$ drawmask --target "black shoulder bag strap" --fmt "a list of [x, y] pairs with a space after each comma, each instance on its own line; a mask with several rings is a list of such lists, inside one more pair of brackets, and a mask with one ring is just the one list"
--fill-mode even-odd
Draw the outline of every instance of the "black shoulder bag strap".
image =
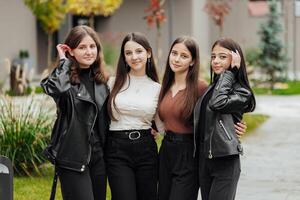
[[57, 169], [56, 165], [55, 168], [53, 180], [52, 187], [51, 191], [50, 200], [55, 200], [56, 189], [57, 185], [57, 181], [58, 175], [56, 167]]

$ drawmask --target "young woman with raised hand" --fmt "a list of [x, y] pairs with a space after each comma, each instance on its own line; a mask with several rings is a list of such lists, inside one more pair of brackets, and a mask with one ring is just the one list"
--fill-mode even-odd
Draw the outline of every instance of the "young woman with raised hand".
[[115, 77], [111, 77], [108, 82], [109, 87], [111, 92], [108, 103], [108, 112], [111, 119], [106, 149], [106, 155], [108, 178], [113, 200], [157, 200], [158, 163], [158, 159], [157, 146], [153, 135], [151, 133], [152, 123], [153, 119], [161, 132], [163, 127], [156, 113], [160, 87], [153, 58], [152, 48], [145, 36], [140, 33], [135, 32], [127, 34], [123, 40]]
[[[108, 90], [103, 70], [103, 65], [102, 50], [97, 33], [91, 28], [87, 26], [77, 26], [72, 28], [63, 44], [58, 44], [57, 49], [60, 60], [58, 65], [47, 78], [42, 80], [41, 85], [45, 93], [51, 96], [55, 101], [57, 108], [57, 118], [53, 130], [51, 138], [51, 142], [44, 151], [49, 160], [55, 165], [56, 171], [60, 180], [62, 195], [64, 200], [106, 200], [106, 177], [103, 148], [105, 143], [105, 139], [108, 129], [109, 119], [107, 113], [107, 109], [106, 100], [108, 96]], [[54, 192], [50, 198], [54, 199]]]
[[245, 62], [242, 51], [239, 45], [231, 39], [227, 38], [221, 38], [214, 43], [212, 47], [211, 60], [211, 84], [203, 96], [197, 103], [194, 111], [195, 115], [194, 121], [195, 141], [199, 157], [199, 176], [202, 200], [234, 200], [241, 169], [240, 166], [240, 155], [243, 151], [240, 141], [236, 134], [235, 124], [241, 122], [244, 113], [253, 111], [255, 107], [255, 98], [248, 81]]

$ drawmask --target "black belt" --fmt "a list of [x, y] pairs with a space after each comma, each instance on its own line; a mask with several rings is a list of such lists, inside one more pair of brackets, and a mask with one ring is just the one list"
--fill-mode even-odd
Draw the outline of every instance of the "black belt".
[[126, 130], [114, 131], [110, 131], [109, 137], [119, 138], [124, 139], [136, 140], [140, 138], [151, 136], [151, 129], [143, 129], [141, 130]]
[[175, 141], [180, 142], [192, 142], [193, 140], [193, 134], [191, 133], [177, 133], [170, 131], [166, 131], [166, 135], [164, 136], [164, 140], [165, 139], [172, 142], [172, 141], [177, 142]]

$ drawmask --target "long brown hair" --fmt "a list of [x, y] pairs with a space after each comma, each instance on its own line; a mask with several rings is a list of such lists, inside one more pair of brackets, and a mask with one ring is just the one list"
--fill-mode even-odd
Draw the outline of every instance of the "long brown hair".
[[[215, 42], [212, 47], [212, 51], [216, 45], [218, 45], [229, 50], [234, 52], [237, 50], [241, 58], [241, 64], [236, 77], [237, 77], [237, 80], [242, 86], [250, 91], [252, 95], [251, 101], [246, 110], [246, 112], [251, 112], [255, 109], [256, 105], [256, 101], [254, 95], [254, 94], [250, 86], [248, 78], [246, 69], [246, 65], [242, 50], [239, 44], [237, 43], [233, 40], [229, 38], [221, 38]], [[217, 76], [213, 73], [212, 68], [211, 66], [210, 68], [211, 78], [211, 82], [213, 82]]]
[[[64, 44], [68, 45], [71, 49], [75, 49], [80, 43], [85, 36], [90, 36], [95, 42], [97, 49], [97, 57], [94, 63], [90, 66], [92, 70], [94, 78], [97, 83], [103, 83], [107, 81], [103, 67], [104, 67], [104, 62], [102, 48], [100, 41], [100, 40], [97, 34], [93, 29], [89, 27], [84, 25], [80, 25], [80, 26], [73, 27], [68, 34], [64, 42]], [[78, 84], [80, 83], [79, 76], [80, 69], [79, 64], [73, 56], [71, 56], [67, 51], [66, 55], [68, 59], [72, 61], [70, 76], [70, 80], [72, 84]]]
[[185, 121], [185, 122], [189, 123], [192, 117], [194, 108], [198, 98], [199, 89], [198, 88], [198, 77], [200, 60], [199, 59], [199, 48], [196, 42], [193, 38], [186, 36], [181, 36], [175, 40], [171, 46], [168, 56], [163, 79], [162, 84], [161, 90], [159, 98], [159, 105], [166, 94], [174, 83], [175, 74], [172, 70], [169, 63], [170, 55], [173, 48], [176, 44], [180, 43], [184, 44], [191, 54], [192, 55], [193, 65], [189, 67], [188, 72], [186, 78], [186, 87], [184, 96], [183, 105], [182, 115]]
[[129, 77], [128, 74], [130, 70], [130, 66], [126, 63], [125, 58], [125, 51], [124, 53], [125, 44], [129, 41], [133, 41], [139, 44], [145, 48], [147, 52], [151, 54], [151, 57], [147, 59], [146, 68], [146, 75], [153, 80], [153, 81], [158, 82], [158, 77], [155, 64], [154, 62], [152, 49], [148, 41], [144, 35], [140, 33], [136, 32], [134, 32], [126, 35], [122, 42], [120, 54], [118, 62], [116, 74], [115, 81], [114, 85], [109, 96], [108, 103], [108, 113], [110, 117], [113, 121], [117, 119], [113, 116], [112, 109], [112, 104], [118, 113], [119, 111], [115, 103], [115, 98], [116, 96], [124, 85], [126, 81]]

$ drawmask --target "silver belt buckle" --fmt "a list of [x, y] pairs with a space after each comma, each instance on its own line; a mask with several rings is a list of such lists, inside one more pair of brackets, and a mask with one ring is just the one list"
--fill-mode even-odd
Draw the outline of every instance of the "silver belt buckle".
[[[140, 138], [141, 136], [140, 132], [138, 131], [133, 131], [128, 133], [130, 134], [128, 135], [130, 140], [136, 140]], [[133, 135], [137, 134], [137, 136], [136, 137]]]

